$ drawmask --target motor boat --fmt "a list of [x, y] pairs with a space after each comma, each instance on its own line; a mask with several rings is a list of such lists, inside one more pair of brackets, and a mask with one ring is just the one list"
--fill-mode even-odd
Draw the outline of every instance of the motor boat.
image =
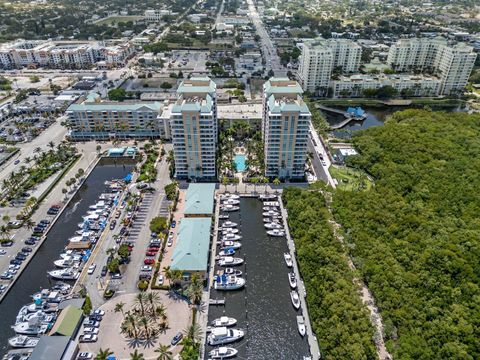
[[271, 223], [269, 222], [277, 223], [281, 224], [282, 223], [282, 219], [281, 216], [276, 216], [278, 217], [264, 217], [263, 220], [264, 223]]
[[211, 350], [209, 353], [209, 357], [212, 359], [225, 359], [234, 357], [237, 355], [238, 351], [237, 349], [230, 347], [219, 347], [219, 348]]
[[239, 249], [241, 247], [241, 243], [239, 242], [229, 241], [225, 241], [221, 244], [221, 248], [222, 250], [228, 248], [235, 249]]
[[270, 211], [278, 211], [278, 207], [270, 206], [263, 206], [262, 210], [265, 212]]
[[40, 317], [41, 321], [43, 324], [47, 324], [52, 323], [55, 319], [55, 314], [48, 314], [40, 310], [39, 311], [30, 313], [22, 314], [18, 313], [15, 324], [19, 324], [21, 323], [30, 321], [32, 318], [37, 316]]
[[300, 301], [299, 296], [297, 291], [291, 291], [290, 294], [292, 304], [297, 311], [300, 307]]
[[92, 210], [104, 209], [107, 206], [105, 201], [103, 200], [101, 200], [96, 203], [96, 204], [89, 206], [89, 209]]
[[23, 335], [18, 335], [8, 339], [8, 342], [11, 347], [16, 348], [35, 348], [38, 343], [40, 339], [37, 337], [30, 337]]
[[293, 289], [295, 289], [297, 286], [295, 275], [292, 271], [291, 273], [288, 273], [288, 278], [290, 286]]
[[223, 273], [227, 275], [231, 275], [240, 276], [242, 275], [242, 271], [237, 269], [231, 268], [226, 268]]
[[41, 319], [40, 319], [35, 316], [28, 321], [16, 324], [12, 326], [13, 330], [18, 334], [27, 335], [32, 335], [36, 336], [37, 335], [44, 334], [48, 329], [48, 325], [42, 323]]
[[52, 278], [60, 280], [77, 280], [79, 276], [79, 272], [76, 270], [72, 268], [68, 268], [66, 269], [62, 269], [49, 271], [48, 273]]
[[237, 227], [238, 225], [237, 223], [230, 221], [226, 221], [222, 223], [221, 227], [224, 228], [230, 228]]
[[224, 291], [232, 290], [236, 290], [240, 289], [244, 287], [246, 282], [244, 278], [237, 277], [233, 275], [228, 276], [224, 274], [224, 275], [217, 276], [214, 283], [214, 288], [217, 290], [226, 290]]
[[232, 317], [222, 316], [222, 317], [215, 319], [211, 322], [211, 325], [215, 327], [225, 327], [234, 326], [237, 322], [237, 320], [236, 319]]
[[274, 237], [280, 237], [285, 236], [285, 232], [283, 230], [277, 229], [267, 230], [267, 234]]
[[236, 199], [230, 199], [232, 198], [225, 200], [223, 201], [223, 205], [236, 205], [240, 204], [240, 200]]
[[237, 234], [226, 233], [228, 234], [222, 234], [221, 240], [222, 242], [229, 241], [238, 241], [242, 239], [242, 236]]
[[276, 211], [270, 210], [271, 211], [264, 212], [262, 213], [264, 217], [280, 216], [280, 213]]
[[222, 211], [229, 212], [237, 211], [239, 210], [239, 206], [235, 206], [230, 204], [225, 204], [227, 205], [223, 205], [221, 208]]
[[221, 231], [223, 235], [228, 234], [235, 234], [239, 232], [239, 230], [235, 228], [220, 228], [219, 231]]
[[268, 201], [275, 200], [277, 199], [277, 195], [271, 194], [263, 194], [259, 196], [259, 199], [263, 201]]
[[68, 268], [78, 266], [79, 262], [79, 260], [75, 260], [71, 257], [67, 257], [65, 258], [59, 259], [54, 261], [54, 265], [58, 268]]
[[234, 329], [230, 329], [226, 327], [219, 327], [217, 328], [213, 328], [207, 339], [208, 340], [208, 344], [213, 346], [225, 344], [234, 342], [239, 340], [243, 338], [245, 334], [244, 330]]
[[70, 284], [62, 283], [56, 283], [52, 288], [53, 291], [56, 291], [60, 293], [65, 295], [69, 293], [72, 287]]
[[220, 195], [220, 199], [223, 200], [233, 199], [236, 200], [240, 199], [240, 196], [239, 195], [226, 193], [227, 194], [224, 194]]
[[221, 266], [236, 266], [241, 264], [245, 261], [241, 258], [234, 257], [228, 256], [222, 258], [218, 261], [218, 265]]
[[220, 214], [219, 217], [220, 221], [221, 220], [229, 219], [229, 215], [227, 214]]
[[300, 315], [299, 314], [296, 318], [297, 320], [297, 324], [298, 330], [300, 334], [302, 337], [305, 336], [306, 332], [306, 327], [304, 319], [304, 317]]
[[218, 256], [222, 257], [234, 255], [235, 254], [235, 250], [232, 248], [231, 248], [228, 247], [223, 250], [221, 250], [218, 254]]
[[278, 208], [280, 205], [281, 204], [277, 201], [267, 201], [263, 203], [263, 206], [266, 206]]
[[60, 256], [61, 259], [71, 258], [75, 260], [81, 260], [82, 256], [82, 254], [80, 254], [73, 250], [68, 250], [58, 256]]
[[291, 255], [288, 253], [284, 253], [284, 256], [285, 262], [287, 266], [287, 267], [291, 268], [293, 265], [293, 263]]
[[273, 222], [271, 223], [265, 223], [264, 226], [266, 229], [275, 229], [279, 230], [284, 228], [283, 227], [282, 225], [278, 223], [273, 223]]

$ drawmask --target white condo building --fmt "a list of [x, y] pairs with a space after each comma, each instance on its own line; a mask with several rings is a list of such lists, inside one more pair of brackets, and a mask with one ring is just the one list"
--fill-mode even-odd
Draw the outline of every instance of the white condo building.
[[302, 179], [305, 174], [305, 164], [307, 156], [307, 144], [311, 114], [301, 95], [303, 92], [301, 87], [296, 81], [292, 81], [287, 78], [272, 78], [264, 84], [262, 131], [264, 143], [265, 167], [265, 176], [271, 178], [277, 177], [281, 179]]
[[302, 51], [298, 73], [302, 86], [305, 91], [316, 92], [318, 91], [326, 95], [326, 91], [330, 84], [331, 77], [334, 70], [344, 74], [358, 72], [360, 64], [362, 50], [361, 46], [350, 40], [346, 39], [317, 39], [307, 41], [302, 44]]
[[174, 149], [175, 169], [175, 177], [181, 179], [204, 180], [216, 180], [216, 159], [218, 128], [217, 120], [216, 89], [215, 83], [209, 77], [194, 77], [182, 82], [177, 91], [178, 98], [171, 111], [170, 118], [171, 135]]

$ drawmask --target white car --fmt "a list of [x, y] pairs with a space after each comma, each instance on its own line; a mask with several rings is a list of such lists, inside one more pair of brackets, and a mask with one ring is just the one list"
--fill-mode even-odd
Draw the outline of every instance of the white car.
[[105, 311], [98, 309], [96, 311], [95, 309], [92, 313], [92, 315], [96, 315], [103, 316], [105, 315]]
[[89, 360], [93, 359], [93, 353], [87, 352], [82, 352], [78, 354], [77, 359], [78, 360]]
[[170, 247], [173, 245], [173, 238], [171, 238], [169, 237], [167, 241], [167, 246]]
[[81, 336], [80, 337], [80, 342], [85, 342], [83, 343], [90, 342], [96, 342], [98, 340], [98, 336], [94, 334], [85, 334]]
[[93, 334], [97, 335], [99, 333], [99, 329], [98, 328], [90, 327], [86, 327], [82, 330], [84, 330], [84, 334]]
[[158, 283], [159, 285], [163, 285], [164, 281], [164, 276], [160, 274], [158, 277]]
[[87, 272], [89, 275], [93, 274], [96, 268], [96, 264], [91, 264], [93, 265], [90, 265]]
[[6, 254], [6, 250], [2, 249], [0, 249], [0, 255], [5, 255]]
[[145, 266], [142, 266], [140, 270], [143, 272], [151, 272], [153, 270], [152, 266], [147, 265], [143, 265]]

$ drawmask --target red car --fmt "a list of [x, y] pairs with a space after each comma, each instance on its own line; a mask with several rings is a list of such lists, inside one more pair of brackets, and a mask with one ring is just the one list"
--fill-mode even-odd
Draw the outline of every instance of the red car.
[[152, 252], [148, 251], [146, 252], [146, 256], [156, 256], [156, 252]]
[[149, 252], [155, 252], [155, 253], [159, 251], [159, 248], [153, 247], [151, 247], [146, 250]]
[[155, 263], [155, 260], [152, 258], [145, 258], [144, 260], [144, 264], [147, 265], [151, 265]]

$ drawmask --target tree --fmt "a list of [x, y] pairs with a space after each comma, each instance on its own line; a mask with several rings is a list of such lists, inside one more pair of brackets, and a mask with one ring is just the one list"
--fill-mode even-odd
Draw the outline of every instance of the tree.
[[201, 281], [196, 274], [195, 274], [191, 277], [189, 286], [187, 289], [187, 293], [189, 298], [191, 302], [197, 305], [200, 304], [202, 298], [203, 292], [203, 287]]
[[169, 346], [167, 345], [160, 344], [158, 348], [154, 351], [158, 353], [159, 353], [157, 360], [173, 360], [173, 353], [169, 350]]
[[90, 314], [92, 310], [92, 305], [91, 300], [89, 296], [87, 296], [86, 295], [84, 304], [82, 308], [84, 315], [86, 316], [90, 315]]
[[167, 82], [163, 82], [160, 86], [161, 88], [165, 90], [170, 89], [174, 86], [171, 83]]
[[95, 358], [95, 360], [107, 360], [109, 356], [113, 354], [113, 352], [108, 348], [104, 350], [101, 347]]
[[149, 303], [150, 307], [150, 312], [153, 318], [155, 319], [156, 317], [156, 309], [159, 304], [161, 304], [160, 298], [157, 292], [149, 292], [145, 294], [145, 300]]
[[120, 266], [119, 259], [117, 258], [113, 258], [112, 260], [107, 263], [107, 267], [110, 273], [118, 273], [119, 271], [119, 264]]
[[151, 231], [156, 233], [158, 234], [166, 230], [167, 226], [167, 218], [163, 217], [154, 217], [150, 222], [150, 223], [149, 227]]
[[116, 89], [112, 89], [108, 91], [108, 96], [109, 100], [114, 101], [124, 101], [126, 97], [126, 91], [122, 88], [118, 88]]
[[130, 353], [130, 359], [133, 360], [145, 360], [144, 356], [141, 352], [140, 354], [136, 348], [135, 351], [132, 353]]
[[126, 333], [129, 336], [135, 338], [133, 339], [138, 339], [138, 324], [135, 316], [134, 316], [128, 312], [127, 311], [124, 321], [122, 322], [121, 329], [122, 333]]
[[135, 295], [135, 303], [137, 307], [141, 310], [141, 315], [142, 317], [145, 316], [145, 305], [146, 297], [145, 293], [141, 292]]

